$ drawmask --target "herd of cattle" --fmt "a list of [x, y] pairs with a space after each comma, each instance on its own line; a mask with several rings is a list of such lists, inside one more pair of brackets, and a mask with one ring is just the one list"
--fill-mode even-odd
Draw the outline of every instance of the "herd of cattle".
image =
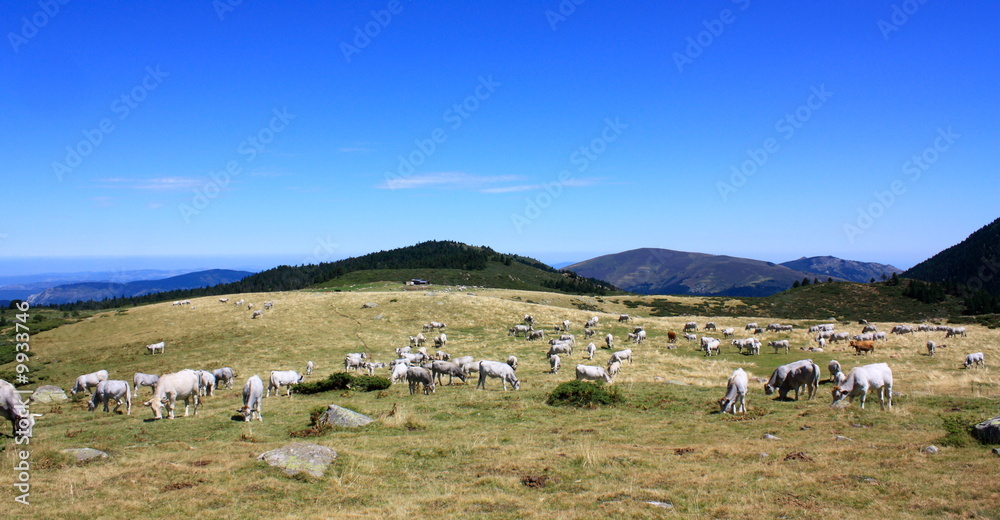
[[[448, 344], [444, 323], [433, 321], [422, 325], [421, 332], [409, 337], [409, 345], [394, 349], [395, 359], [387, 363], [374, 362], [367, 352], [349, 353], [344, 359], [344, 371], [367, 371], [371, 376], [379, 369], [387, 369], [392, 383], [408, 383], [410, 396], [422, 390], [425, 395], [434, 393], [447, 374], [449, 387], [455, 378], [465, 383], [471, 373], [479, 374], [476, 389], [485, 389], [487, 379], [499, 379], [504, 390], [510, 385], [515, 391], [520, 389], [517, 357], [511, 354], [505, 361], [477, 360], [472, 356], [452, 356], [443, 350]], [[115, 401], [115, 412], [125, 405], [125, 414], [131, 415], [132, 399], [143, 385], [152, 388], [153, 396], [142, 405], [150, 407], [155, 419], [161, 419], [164, 406], [169, 419], [174, 419], [176, 402], [184, 401], [186, 417], [193, 403], [195, 416], [201, 403], [199, 396], [212, 396], [219, 384], [231, 389], [237, 374], [230, 366], [212, 370], [187, 369], [162, 375], [134, 373], [131, 386], [126, 380], [110, 380], [107, 369], [78, 376], [70, 393], [93, 392], [87, 408], [92, 412], [100, 405], [108, 413], [110, 402]], [[877, 391], [882, 408], [891, 408], [893, 376], [887, 362], [854, 367], [845, 375], [835, 359], [828, 366], [834, 404], [859, 397], [863, 409], [869, 390]], [[765, 395], [777, 394], [784, 401], [792, 391], [796, 401], [803, 392], [810, 400], [815, 397], [821, 377], [820, 368], [809, 358], [778, 366], [764, 385]], [[314, 370], [314, 363], [308, 361], [304, 376], [293, 370], [270, 371], [266, 392], [261, 377], [255, 374], [246, 379], [242, 392], [242, 406], [239, 411], [245, 421], [262, 420], [261, 401], [285, 386], [286, 396]], [[833, 323], [811, 326], [808, 331], [816, 345], [801, 350], [820, 352], [829, 344], [845, 341], [860, 355], [874, 352], [876, 341], [887, 341], [886, 334], [862, 320], [863, 330], [857, 335], [836, 331]], [[633, 364], [632, 348], [615, 350], [615, 337], [609, 333], [604, 336], [604, 348], [612, 351], [605, 365], [576, 364], [575, 371], [576, 380], [613, 383], [625, 363]], [[15, 434], [31, 435], [35, 414], [28, 413], [13, 385], [0, 379], [0, 415], [14, 423]], [[551, 328], [555, 336], [549, 340], [545, 355], [552, 375], [559, 372], [563, 359], [573, 355], [576, 339], [570, 332], [571, 321], [565, 320]], [[792, 325], [773, 323], [762, 328], [756, 323], [747, 323], [744, 328], [751, 336], [735, 339], [735, 328], [721, 329], [723, 339], [731, 338], [731, 344], [740, 354], [759, 355], [761, 343], [754, 335], [766, 332], [789, 333], [795, 329]], [[745, 413], [749, 378], [741, 367], [728, 378], [725, 396], [718, 401], [721, 413]], [[898, 335], [944, 331], [945, 337], [966, 336], [965, 327], [896, 325], [889, 333]], [[524, 315], [523, 322], [508, 328], [508, 336], [523, 336], [529, 341], [544, 339], [545, 329], [535, 329], [536, 321], [532, 315]], [[722, 339], [702, 335], [699, 348], [709, 357], [721, 352]], [[626, 341], [639, 346], [647, 339], [643, 326], [636, 326], [626, 336]], [[985, 367], [983, 352], [967, 354], [963, 368]], [[684, 339], [699, 342], [697, 322], [688, 322], [683, 326]], [[599, 318], [595, 316], [584, 324], [584, 339], [595, 336]], [[423, 332], [438, 331], [433, 343], [438, 350], [433, 354], [428, 353]], [[790, 340], [768, 341], [775, 351], [789, 353]], [[145, 346], [150, 356], [165, 352], [165, 341]], [[598, 347], [591, 341], [583, 349], [585, 359], [593, 361]], [[928, 356], [933, 356], [938, 348], [947, 347], [929, 340], [927, 344]], [[669, 331], [667, 349], [674, 349], [677, 333]], [[720, 331], [716, 323], [707, 322], [702, 331]], [[631, 316], [621, 314], [618, 323], [631, 323]], [[253, 312], [251, 319], [263, 315], [261, 309]], [[263, 304], [264, 309], [272, 309], [273, 301]], [[190, 301], [180, 301], [172, 305], [188, 305]], [[242, 307], [246, 302], [241, 299], [234, 304]], [[227, 303], [229, 298], [219, 298], [220, 303]]]

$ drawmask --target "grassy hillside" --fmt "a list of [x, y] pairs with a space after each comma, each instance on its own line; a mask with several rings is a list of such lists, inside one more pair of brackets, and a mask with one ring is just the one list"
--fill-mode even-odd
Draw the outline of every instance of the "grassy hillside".
[[831, 282], [798, 287], [768, 297], [758, 298], [705, 297], [698, 298], [676, 297], [654, 297], [644, 300], [628, 300], [632, 308], [640, 308], [654, 316], [688, 315], [748, 316], [824, 320], [831, 317], [841, 320], [902, 321], [943, 320], [962, 314], [963, 304], [957, 297], [948, 297], [942, 303], [928, 304], [903, 296], [904, 285], [891, 286], [883, 283], [863, 284], [848, 282]]
[[[563, 372], [551, 374], [544, 356], [547, 345], [507, 336], [506, 328], [530, 312], [545, 329], [568, 318], [577, 337], [586, 318], [599, 316], [598, 335], [612, 333], [620, 343], [630, 328], [615, 321], [630, 300], [648, 305], [658, 298], [613, 296], [601, 297], [493, 289], [406, 291], [394, 286], [391, 290], [260, 293], [239, 296], [257, 303], [272, 299], [276, 307], [257, 320], [242, 308], [206, 297], [176, 308], [167, 303], [99, 314], [34, 336], [32, 374], [38, 382], [69, 386], [77, 374], [108, 368], [113, 378], [130, 379], [135, 371], [161, 373], [186, 368], [235, 367], [239, 384], [207, 398], [198, 416], [153, 422], [141, 403], [151, 392], [142, 388], [131, 416], [88, 412], [83, 398], [58, 406], [33, 406], [41, 414], [31, 446], [32, 506], [8, 505], [4, 518], [178, 518], [213, 512], [239, 518], [325, 518], [350, 515], [408, 519], [447, 516], [486, 518], [660, 518], [674, 514], [720, 518], [837, 518], [846, 508], [885, 518], [964, 518], [1000, 516], [1000, 483], [990, 478], [996, 466], [985, 447], [945, 447], [934, 457], [919, 451], [946, 436], [942, 417], [969, 421], [995, 415], [1000, 386], [994, 370], [958, 370], [966, 352], [984, 351], [988, 360], [1000, 357], [1000, 331], [969, 325], [969, 337], [950, 339], [934, 358], [923, 355], [926, 339], [943, 342], [941, 333], [892, 338], [869, 358], [856, 358], [844, 352], [806, 353], [797, 350], [810, 343], [801, 320], [792, 334], [763, 336], [762, 340], [790, 338], [793, 352], [745, 357], [726, 346], [719, 357], [707, 358], [687, 341], [670, 350], [665, 337], [691, 319], [742, 328], [745, 319], [700, 316], [640, 317], [649, 335], [616, 381], [625, 403], [587, 410], [544, 405], [549, 391], [572, 378], [575, 363], [605, 364], [610, 351], [600, 349], [591, 363], [576, 353], [563, 359]], [[475, 391], [473, 383], [441, 387], [431, 396], [410, 396], [402, 384], [381, 393], [339, 392], [263, 400], [264, 422], [232, 421], [245, 377], [275, 369], [302, 369], [309, 359], [318, 365], [313, 380], [339, 370], [345, 353], [363, 351], [384, 362], [429, 320], [446, 322], [450, 353], [499, 360], [518, 355], [521, 391], [504, 393], [494, 379]], [[824, 370], [832, 357], [848, 368], [863, 363], [889, 361], [896, 377], [895, 409], [830, 408], [829, 385], [822, 385], [814, 401], [778, 402], [763, 395], [761, 382], [778, 365], [810, 356]], [[339, 458], [323, 479], [291, 478], [255, 459], [263, 452], [300, 439], [335, 448]], [[309, 411], [333, 402], [380, 418], [362, 430], [337, 430], [305, 440], [291, 435], [308, 427]], [[715, 401], [722, 396], [726, 378], [738, 366], [752, 374], [746, 417], [719, 416]], [[0, 487], [11, 493], [17, 454], [9, 437], [0, 458]], [[72, 463], [59, 449], [89, 446], [107, 451], [111, 458], [88, 464]], [[164, 340], [164, 355], [145, 355], [144, 344]], [[776, 435], [779, 441], [762, 440], [764, 433]], [[669, 510], [647, 502], [669, 503]]]
[[979, 229], [960, 243], [943, 251], [907, 270], [902, 276], [933, 282], [965, 285], [971, 291], [983, 290], [995, 297], [1000, 296], [1000, 217], [991, 223]]

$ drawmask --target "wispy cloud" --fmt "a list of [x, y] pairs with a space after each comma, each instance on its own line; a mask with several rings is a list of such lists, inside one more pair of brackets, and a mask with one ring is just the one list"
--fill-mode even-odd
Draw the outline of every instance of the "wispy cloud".
[[387, 179], [378, 185], [378, 189], [417, 189], [421, 188], [450, 189], [481, 191], [495, 184], [519, 181], [522, 177], [514, 175], [492, 176], [484, 176], [460, 172], [436, 172], [395, 179]]
[[[545, 185], [541, 184], [521, 184], [517, 185], [503, 186], [485, 188], [478, 191], [483, 193], [498, 194], [529, 191], [545, 189]], [[597, 178], [584, 178], [580, 179], [574, 178], [565, 180], [561, 184], [565, 187], [584, 187], [593, 186], [601, 184], [602, 180]]]
[[146, 179], [117, 177], [98, 179], [97, 186], [103, 188], [128, 189], [148, 191], [177, 191], [188, 190], [204, 184], [206, 179], [191, 177], [183, 177], [175, 176], [173, 177], [162, 177]]

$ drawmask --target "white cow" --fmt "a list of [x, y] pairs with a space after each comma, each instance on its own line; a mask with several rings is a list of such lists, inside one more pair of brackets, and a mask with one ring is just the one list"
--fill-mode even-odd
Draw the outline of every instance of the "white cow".
[[935, 354], [936, 348], [936, 344], [933, 340], [928, 340], [926, 344], [927, 351], [929, 356], [933, 357]]
[[12, 384], [4, 380], [0, 379], [0, 417], [4, 417], [12, 423], [13, 427], [11, 435], [15, 437], [20, 436], [31, 437], [34, 423], [35, 423], [35, 415], [30, 413], [27, 404], [21, 400], [20, 395]]
[[309, 360], [311, 361], [307, 361], [306, 368], [306, 375], [311, 375], [314, 369], [314, 365], [313, 361]]
[[216, 378], [211, 372], [202, 370], [195, 370], [199, 377], [199, 395], [206, 396], [213, 396], [216, 383]]
[[966, 337], [966, 327], [949, 327], [946, 333], [946, 339], [955, 336], [959, 336]]
[[551, 371], [553, 374], [558, 372], [561, 367], [561, 360], [558, 354], [551, 354], [548, 358], [550, 365]]
[[114, 411], [116, 414], [123, 403], [126, 405], [126, 415], [130, 415], [132, 404], [131, 391], [127, 382], [120, 380], [107, 380], [99, 382], [88, 406], [88, 410], [93, 412], [99, 404], [103, 403], [103, 412], [109, 412], [109, 401], [113, 399], [117, 402]]
[[964, 368], [968, 369], [974, 366], [976, 367], [981, 366], [985, 368], [984, 354], [981, 351], [976, 353], [968, 354], [965, 359], [964, 364]]
[[239, 412], [244, 416], [244, 421], [251, 421], [255, 416], [258, 421], [262, 421], [261, 406], [264, 391], [262, 379], [256, 374], [247, 379], [242, 391], [243, 406]]
[[609, 384], [613, 382], [611, 375], [603, 367], [578, 364], [576, 367], [576, 380], [581, 381], [589, 380], [594, 381], [602, 380]]
[[194, 415], [197, 415], [197, 411], [200, 405], [199, 392], [199, 376], [194, 370], [182, 370], [178, 372], [160, 376], [152, 398], [144, 403], [144, 406], [150, 406], [154, 414], [154, 419], [162, 419], [161, 410], [165, 403], [168, 410], [168, 419], [175, 419], [174, 409], [178, 398], [185, 401], [185, 418], [188, 414], [191, 399], [194, 401]]
[[593, 359], [594, 354], [596, 351], [596, 345], [592, 342], [587, 345], [586, 349], [587, 355], [587, 359]]
[[721, 413], [746, 413], [745, 398], [748, 387], [748, 376], [742, 368], [737, 368], [732, 374], [728, 380], [726, 394], [719, 402]]
[[251, 319], [255, 319], [263, 316], [264, 312], [263, 310], [259, 309], [252, 312]]
[[613, 377], [617, 376], [620, 371], [621, 367], [621, 361], [611, 359], [609, 362], [607, 370], [609, 375], [613, 378]]
[[290, 397], [293, 385], [300, 383], [304, 380], [304, 376], [300, 376], [296, 371], [289, 370], [283, 371], [271, 371], [267, 391], [265, 397], [269, 397], [273, 388], [277, 397], [279, 389], [283, 386], [287, 387], [286, 396]]
[[594, 316], [596, 317], [593, 317], [585, 323], [585, 328], [590, 329], [595, 328], [598, 323], [598, 317]]
[[410, 395], [415, 394], [420, 385], [423, 385], [423, 394], [428, 395], [435, 392], [435, 386], [434, 377], [431, 371], [421, 367], [409, 367], [406, 374], [406, 379], [409, 385], [409, 389]]
[[836, 360], [831, 360], [828, 365], [828, 370], [830, 373], [830, 381], [836, 381], [836, 376], [838, 373], [842, 373], [841, 364]]
[[614, 352], [611, 356], [609, 362], [619, 361], [619, 362], [623, 361], [628, 360], [629, 364], [633, 363], [632, 362], [632, 349], [625, 349], [620, 351]]
[[138, 388], [140, 386], [148, 386], [152, 389], [154, 389], [159, 379], [159, 376], [153, 374], [135, 373], [133, 379], [133, 385], [134, 387], [133, 392], [137, 397], [139, 393]]
[[644, 342], [647, 338], [647, 334], [645, 330], [640, 330], [639, 332], [635, 333], [635, 337], [634, 341], [636, 344], [640, 344]]
[[507, 389], [507, 383], [511, 383], [514, 391], [519, 390], [520, 384], [513, 369], [505, 363], [494, 361], [481, 361], [479, 368], [479, 380], [477, 384], [477, 389], [481, 388], [485, 390], [485, 382], [488, 377], [497, 378], [501, 380], [505, 392]]
[[833, 399], [833, 404], [847, 396], [852, 403], [854, 397], [861, 396], [861, 408], [864, 409], [867, 391], [871, 388], [878, 390], [880, 403], [883, 409], [892, 407], [892, 371], [886, 363], [878, 363], [853, 368], [847, 376], [845, 381], [835, 386], [832, 391]]
[[408, 364], [404, 363], [396, 363], [392, 365], [391, 377], [391, 381], [393, 384], [404, 381], [406, 378], [406, 374], [409, 368], [410, 368]]
[[608, 349], [614, 348], [613, 347], [613, 335], [609, 332], [605, 337], [605, 341]]
[[147, 345], [146, 347], [150, 354], [155, 354], [158, 350], [161, 354], [165, 352], [164, 351], [165, 346], [165, 342], [162, 341], [157, 343]]
[[71, 391], [71, 395], [74, 395], [79, 392], [88, 391], [92, 388], [96, 388], [99, 383], [108, 379], [108, 370], [100, 370], [89, 374], [85, 374], [78, 377]]
[[510, 355], [507, 359], [506, 363], [513, 369], [516, 371], [518, 367], [518, 359], [515, 355]]
[[735, 329], [733, 328], [725, 328], [727, 329], [723, 329], [722, 333], [724, 337], [725, 338], [734, 337], [735, 335]]
[[720, 351], [720, 340], [713, 338], [708, 338], [709, 341], [703, 341], [702, 349], [706, 352], [706, 356], [710, 356], [714, 353], [715, 355], [719, 355]]
[[779, 350], [783, 348], [786, 354], [789, 352], [789, 344], [790, 346], [789, 340], [782, 340], [778, 341], [771, 341], [767, 344], [774, 348], [776, 355]]

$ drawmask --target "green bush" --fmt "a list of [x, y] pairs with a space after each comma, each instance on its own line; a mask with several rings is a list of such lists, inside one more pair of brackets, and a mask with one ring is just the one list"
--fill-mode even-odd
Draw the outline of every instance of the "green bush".
[[580, 381], [571, 381], [558, 385], [549, 395], [545, 403], [554, 406], [575, 406], [580, 407], [602, 405], [610, 405], [622, 402], [623, 398], [617, 387], [606, 387], [603, 382], [595, 383]]
[[939, 442], [940, 446], [953, 447], [968, 447], [976, 444], [976, 440], [973, 434], [974, 426], [980, 422], [970, 415], [964, 414], [957, 414], [955, 415], [941, 415], [942, 423], [946, 434]]
[[296, 385], [295, 392], [302, 394], [314, 394], [324, 392], [350, 389], [350, 390], [366, 392], [388, 389], [391, 385], [391, 381], [383, 377], [363, 375], [354, 376], [345, 372], [340, 372], [329, 375], [326, 379]]

